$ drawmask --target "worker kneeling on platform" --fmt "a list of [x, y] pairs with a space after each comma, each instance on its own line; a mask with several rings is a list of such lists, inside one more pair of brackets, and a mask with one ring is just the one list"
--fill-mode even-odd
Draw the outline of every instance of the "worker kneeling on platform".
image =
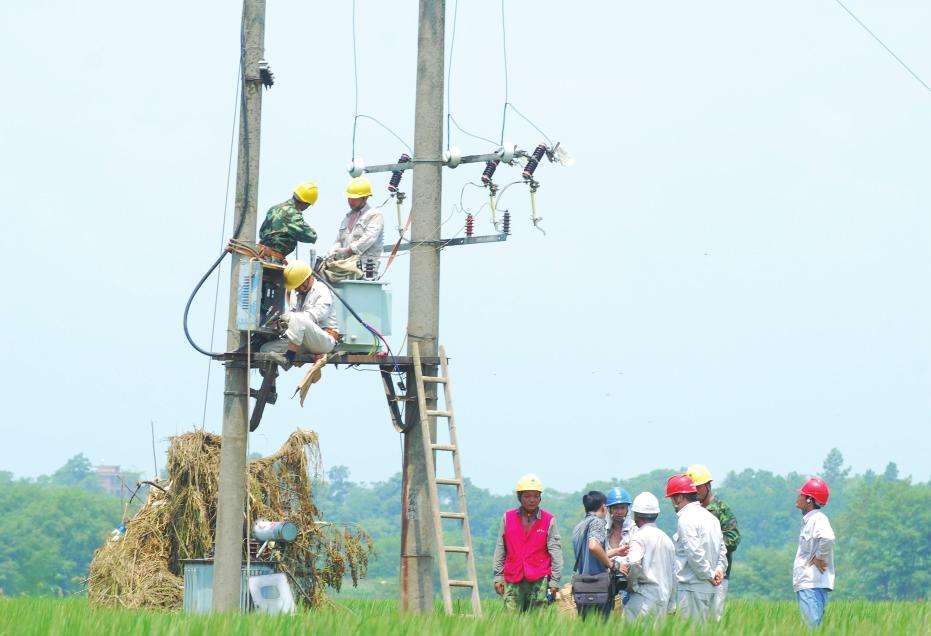
[[543, 486], [535, 475], [527, 474], [519, 480], [516, 487], [516, 493], [520, 506], [504, 514], [494, 553], [494, 586], [496, 593], [503, 596], [505, 606], [508, 610], [524, 612], [543, 603], [545, 597], [552, 601], [559, 588], [563, 562], [560, 536], [555, 518], [551, 513], [540, 508]]
[[333, 310], [333, 300], [330, 290], [322, 283], [316, 280], [310, 265], [302, 261], [292, 261], [284, 270], [285, 286], [290, 294], [289, 310], [279, 318], [279, 327], [285, 331], [283, 337], [262, 346], [261, 352], [275, 354], [276, 362], [286, 369], [293, 364], [298, 353], [324, 354], [333, 350], [339, 340], [338, 325]]

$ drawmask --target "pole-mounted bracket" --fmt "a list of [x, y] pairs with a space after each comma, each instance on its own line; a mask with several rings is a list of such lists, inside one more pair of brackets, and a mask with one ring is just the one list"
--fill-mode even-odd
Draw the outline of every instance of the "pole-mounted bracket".
[[[442, 247], [486, 243], [501, 242], [507, 240], [509, 234], [503, 232], [497, 234], [468, 237], [463, 237], [435, 240], [409, 242], [401, 243], [397, 248], [398, 251], [408, 251], [414, 246], [423, 245], [444, 248]], [[391, 244], [383, 246], [383, 252], [390, 252], [396, 248]]]

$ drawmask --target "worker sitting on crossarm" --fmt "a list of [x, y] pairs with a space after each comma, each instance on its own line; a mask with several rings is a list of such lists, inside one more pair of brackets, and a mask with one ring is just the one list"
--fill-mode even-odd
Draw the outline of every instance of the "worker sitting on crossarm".
[[372, 193], [371, 183], [364, 177], [358, 177], [351, 180], [346, 190], [348, 202], [350, 208], [341, 223], [337, 239], [327, 257], [337, 260], [341, 260], [356, 257], [359, 262], [360, 274], [373, 279], [377, 274], [383, 249], [384, 235], [384, 219], [381, 211], [368, 205], [368, 200]]
[[279, 365], [286, 369], [293, 364], [298, 353], [322, 354], [332, 352], [340, 338], [337, 328], [338, 324], [334, 314], [332, 294], [326, 285], [316, 279], [310, 266], [305, 262], [296, 260], [289, 263], [284, 271], [285, 287], [290, 293], [289, 311], [285, 312], [279, 319], [279, 327], [285, 330], [283, 337], [263, 345], [260, 351], [270, 354]]
[[291, 198], [269, 209], [259, 231], [260, 239], [258, 249], [260, 256], [269, 261], [286, 264], [286, 257], [295, 250], [298, 242], [315, 243], [317, 238], [317, 232], [305, 222], [302, 212], [315, 203], [318, 197], [318, 188], [314, 182], [304, 182], [296, 187]]

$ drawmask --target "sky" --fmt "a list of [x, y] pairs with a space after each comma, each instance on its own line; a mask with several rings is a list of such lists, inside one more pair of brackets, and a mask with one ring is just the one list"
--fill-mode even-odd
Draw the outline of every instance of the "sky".
[[[896, 461], [903, 475], [931, 478], [929, 418], [931, 191], [931, 96], [833, 1], [589, 4], [505, 2], [508, 82], [506, 94], [500, 2], [462, 1], [451, 55], [454, 0], [446, 4], [450, 110], [464, 129], [499, 143], [505, 98], [577, 159], [573, 167], [542, 163], [537, 199], [546, 235], [531, 228], [527, 188], [512, 186], [499, 203], [512, 213], [513, 236], [504, 244], [449, 248], [442, 253], [440, 336], [450, 360], [464, 474], [480, 486], [504, 493], [521, 474], [535, 471], [548, 486], [568, 491], [592, 481], [703, 462], [718, 476], [746, 468], [814, 473], [835, 445], [857, 472]], [[240, 6], [230, 2], [86, 3], [45, 0], [0, 5], [0, 55], [7, 60], [0, 132], [1, 247], [6, 258], [0, 468], [25, 477], [50, 472], [79, 452], [98, 462], [153, 472], [151, 423], [161, 468], [168, 437], [201, 426], [219, 432], [222, 414], [222, 369], [214, 362], [204, 410], [208, 360], [188, 347], [180, 327], [183, 303], [231, 231], [222, 227], [238, 67]], [[259, 217], [305, 179], [318, 181], [321, 199], [306, 215], [327, 247], [343, 214], [354, 109], [352, 4], [268, 2], [265, 53], [277, 80], [263, 99]], [[319, 432], [325, 466], [346, 465], [355, 480], [380, 481], [400, 470], [401, 440], [391, 427], [377, 373], [328, 368], [303, 409], [287, 397], [303, 373], [295, 369], [279, 380], [280, 397], [250, 440], [251, 452], [270, 453], [298, 426]], [[357, 0], [358, 112], [376, 117], [412, 144], [416, 61], [416, 4]], [[849, 0], [848, 6], [926, 81], [931, 78], [931, 10], [925, 2]], [[479, 179], [481, 165], [444, 170], [444, 237], [460, 232], [467, 210], [477, 214], [477, 234], [492, 232], [483, 194], [462, 184]], [[395, 137], [367, 120], [359, 121], [356, 151], [368, 164], [392, 162], [405, 149]], [[408, 264], [402, 256], [387, 274], [394, 295], [392, 345], [399, 348], [406, 323]], [[209, 343], [216, 278], [211, 278], [192, 309], [191, 327], [199, 343]], [[525, 149], [542, 141], [539, 131], [511, 114], [503, 136]], [[493, 144], [454, 132], [450, 141], [465, 153], [489, 152]], [[228, 265], [223, 270], [215, 347], [224, 343]], [[387, 207], [386, 240], [396, 239], [394, 212]], [[376, 192], [385, 193], [386, 175], [374, 175]]]

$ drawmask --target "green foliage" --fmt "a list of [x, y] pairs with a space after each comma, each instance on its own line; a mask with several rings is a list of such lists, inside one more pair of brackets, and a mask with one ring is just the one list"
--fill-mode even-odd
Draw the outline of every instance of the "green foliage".
[[[722, 622], [702, 625], [684, 622], [672, 617], [656, 622], [625, 622], [614, 616], [608, 622], [567, 620], [550, 607], [525, 615], [505, 614], [496, 600], [484, 601], [484, 618], [476, 619], [442, 615], [438, 612], [430, 615], [401, 615], [394, 601], [360, 601], [338, 602], [318, 610], [283, 616], [229, 614], [197, 615], [172, 612], [137, 611], [121, 609], [90, 608], [83, 599], [0, 599], [0, 633], [28, 636], [50, 634], [97, 634], [102, 635], [143, 634], [221, 634], [225, 636], [330, 634], [363, 635], [380, 634], [491, 635], [538, 636], [542, 634], [598, 635], [622, 631], [633, 636], [642, 634], [707, 636], [758, 634], [794, 636], [804, 631], [796, 604], [791, 602], [732, 601]], [[927, 603], [873, 603], [861, 601], [831, 601], [821, 631], [830, 634], [925, 634], [931, 617]]]
[[101, 493], [89, 492], [79, 487], [53, 486], [20, 481], [0, 483], [0, 587], [6, 595], [31, 594], [45, 595], [73, 593], [80, 590], [94, 551], [121, 519], [120, 499]]

